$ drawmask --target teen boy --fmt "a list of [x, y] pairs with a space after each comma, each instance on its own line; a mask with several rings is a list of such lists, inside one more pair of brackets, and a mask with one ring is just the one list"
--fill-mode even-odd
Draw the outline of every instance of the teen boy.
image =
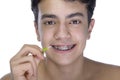
[[109, 65], [96, 62], [88, 59], [83, 56], [84, 49], [86, 44], [86, 42], [90, 37], [94, 24], [95, 20], [90, 18], [92, 17], [95, 5], [96, 0], [32, 0], [32, 10], [34, 13], [35, 19], [35, 23], [34, 21], [38, 41], [41, 41], [42, 45], [45, 48], [49, 48], [45, 52], [47, 57], [43, 57], [42, 53], [43, 53], [42, 49], [35, 45], [24, 45], [20, 51], [11, 59], [10, 64], [11, 69], [11, 73], [2, 78], [4, 80], [120, 80], [120, 68], [116, 66]]

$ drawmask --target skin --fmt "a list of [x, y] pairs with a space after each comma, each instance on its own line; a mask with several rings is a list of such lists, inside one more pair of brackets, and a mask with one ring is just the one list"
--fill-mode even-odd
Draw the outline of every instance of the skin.
[[[60, 0], [44, 0], [38, 5], [39, 11], [39, 13], [38, 24], [34, 23], [35, 25], [36, 32], [38, 41], [41, 41], [43, 47], [48, 47], [52, 45], [64, 46], [69, 45], [74, 45], [76, 46], [72, 49], [67, 51], [61, 51], [57, 50], [52, 47], [49, 48], [46, 52], [46, 59], [42, 54], [42, 49], [39, 47], [35, 45], [31, 45], [25, 44], [22, 48], [10, 61], [11, 73], [3, 77], [2, 80], [119, 80], [120, 68], [117, 66], [110, 65], [97, 62], [88, 59], [83, 56], [83, 52], [86, 44], [86, 42], [90, 37], [94, 24], [94, 20], [93, 18], [88, 26], [87, 10], [85, 6], [85, 4], [79, 3], [77, 1], [73, 2], [71, 2]], [[31, 53], [31, 55], [28, 54]]]

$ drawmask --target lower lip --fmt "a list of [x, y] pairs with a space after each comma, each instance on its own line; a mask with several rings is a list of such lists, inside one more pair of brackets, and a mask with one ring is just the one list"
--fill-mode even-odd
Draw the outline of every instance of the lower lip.
[[63, 51], [55, 49], [56, 48], [51, 48], [53, 49], [55, 53], [62, 54], [67, 54], [72, 52], [76, 46], [76, 44], [72, 49]]

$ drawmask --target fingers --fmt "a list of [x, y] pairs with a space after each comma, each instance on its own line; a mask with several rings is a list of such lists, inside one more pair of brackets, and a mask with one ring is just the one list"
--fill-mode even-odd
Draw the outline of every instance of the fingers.
[[[23, 79], [21, 80], [27, 80], [29, 78], [31, 78], [33, 75], [35, 78], [32, 79], [34, 80], [36, 77], [37, 75], [36, 76], [37, 72], [37, 68], [40, 61], [44, 59], [43, 54], [42, 56], [42, 51], [38, 46], [34, 45], [24, 45], [20, 51], [10, 60], [10, 65], [12, 74], [14, 79], [16, 80], [20, 80]], [[30, 54], [32, 55], [29, 55]], [[24, 78], [27, 78], [26, 79]]]
[[43, 51], [39, 48], [39, 47], [35, 45], [31, 45], [25, 44], [18, 53], [19, 54], [17, 54], [13, 57], [14, 59], [18, 58], [29, 55], [29, 54], [33, 54], [31, 55], [38, 57], [36, 58], [44, 59], [44, 58], [41, 52]]
[[[22, 78], [26, 78], [28, 75], [28, 77], [33, 75], [34, 73], [32, 65], [30, 63], [27, 63], [23, 64], [17, 65], [12, 68], [13, 73], [12, 73], [14, 77], [14, 80]], [[21, 68], [22, 68], [22, 69], [21, 70]]]
[[[15, 66], [14, 67], [18, 66], [19, 65], [27, 64], [27, 63], [31, 64], [32, 68], [30, 69], [33, 69], [33, 73], [36, 74], [37, 63], [36, 62], [32, 56], [27, 56], [23, 57], [14, 61], [11, 61], [11, 64]], [[26, 67], [26, 66], [25, 65], [25, 67]], [[20, 68], [21, 68], [21, 67], [20, 66]]]

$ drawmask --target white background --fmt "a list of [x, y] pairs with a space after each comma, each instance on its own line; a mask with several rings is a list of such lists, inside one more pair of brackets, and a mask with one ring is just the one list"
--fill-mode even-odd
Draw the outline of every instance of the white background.
[[[9, 61], [20, 49], [23, 45], [24, 44], [36, 44], [40, 45], [41, 44], [37, 42], [35, 31], [33, 23], [34, 18], [30, 7], [30, 0], [0, 0], [0, 77], [1, 77], [7, 73], [9, 73], [10, 72]], [[84, 55], [94, 60], [110, 64], [118, 65], [120, 66], [120, 24], [120, 1], [118, 0], [97, 0], [97, 5], [94, 13], [94, 17], [96, 21], [91, 38], [88, 42], [84, 53], [86, 54]]]

